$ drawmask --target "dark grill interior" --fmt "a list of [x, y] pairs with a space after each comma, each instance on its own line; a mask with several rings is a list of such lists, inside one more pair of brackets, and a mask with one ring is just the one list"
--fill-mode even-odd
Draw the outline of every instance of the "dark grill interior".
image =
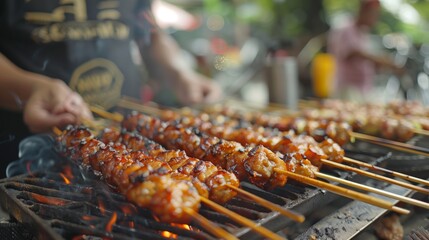
[[[61, 174], [51, 173], [37, 173], [33, 175], [18, 176], [1, 183], [2, 196], [8, 196], [2, 198], [3, 207], [10, 210], [12, 215], [19, 221], [28, 223], [37, 230], [39, 239], [78, 239], [79, 235], [88, 235], [103, 238], [126, 239], [146, 238], [155, 239], [163, 239], [161, 232], [166, 231], [179, 235], [185, 239], [206, 239], [210, 237], [196, 228], [192, 231], [167, 224], [160, 223], [152, 219], [147, 211], [138, 208], [124, 200], [122, 196], [111, 191], [102, 183], [98, 181], [79, 180], [66, 184]], [[114, 224], [108, 224], [113, 220]]]
[[[180, 239], [207, 239], [213, 237], [194, 222], [189, 230], [181, 226], [160, 223], [153, 219], [148, 211], [137, 208], [127, 201], [89, 171], [80, 167], [69, 161], [59, 157], [54, 151], [52, 139], [46, 136], [36, 136], [24, 142], [21, 147], [25, 150], [22, 154], [22, 159], [8, 170], [14, 174], [28, 172], [0, 181], [1, 205], [19, 222], [28, 224], [33, 233], [40, 239], [88, 239], [88, 236], [99, 238], [116, 239], [161, 239], [173, 237]], [[285, 186], [269, 192], [259, 189], [248, 183], [242, 183], [242, 188], [272, 202], [306, 215], [321, 208], [339, 197], [328, 192], [301, 184], [290, 180]], [[296, 223], [249, 200], [237, 197], [225, 205], [229, 209], [262, 225], [275, 232], [286, 228], [296, 226]], [[263, 238], [245, 227], [240, 226], [224, 215], [202, 206], [200, 214], [211, 220], [231, 233], [243, 239], [258, 239]], [[391, 156], [384, 151], [362, 153], [362, 149], [350, 149], [350, 156], [373, 162], [383, 162]], [[359, 182], [364, 180], [363, 177], [350, 173], [328, 170], [329, 174]], [[386, 211], [375, 207], [371, 207], [375, 219]], [[346, 213], [353, 216], [358, 211], [347, 209], [338, 211], [340, 215]], [[333, 231], [343, 228], [341, 224], [342, 220], [339, 218]], [[321, 228], [313, 230], [322, 237]], [[377, 187], [384, 188], [390, 186], [378, 183]], [[374, 219], [365, 219], [366, 225]], [[403, 190], [398, 192], [405, 195], [408, 191]], [[370, 205], [360, 203], [362, 207]], [[46, 165], [50, 168], [39, 168]]]

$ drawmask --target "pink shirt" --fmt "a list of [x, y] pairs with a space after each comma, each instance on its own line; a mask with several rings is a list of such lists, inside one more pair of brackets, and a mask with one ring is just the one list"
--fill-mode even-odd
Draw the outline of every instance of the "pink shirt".
[[375, 71], [375, 66], [371, 61], [358, 57], [347, 58], [351, 52], [358, 50], [366, 52], [369, 41], [366, 31], [360, 28], [353, 22], [343, 27], [332, 30], [329, 35], [328, 42], [328, 51], [333, 54], [336, 60], [336, 90], [339, 91], [352, 87], [359, 91], [363, 94], [372, 88]]

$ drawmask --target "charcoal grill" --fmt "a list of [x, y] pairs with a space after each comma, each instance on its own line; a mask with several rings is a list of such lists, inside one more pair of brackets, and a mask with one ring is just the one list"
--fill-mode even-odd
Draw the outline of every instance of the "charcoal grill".
[[[170, 238], [164, 232], [168, 232], [178, 239], [207, 239], [214, 238], [197, 224], [192, 223], [189, 229], [168, 224], [160, 223], [153, 219], [147, 210], [136, 208], [90, 172], [57, 155], [53, 146], [54, 142], [50, 136], [44, 135], [37, 135], [24, 140], [20, 145], [21, 159], [13, 164], [8, 169], [8, 174], [15, 176], [0, 181], [0, 203], [16, 221], [29, 225], [32, 232], [40, 239], [83, 239], [87, 237], [114, 239], [159, 239]], [[269, 192], [260, 189], [246, 182], [242, 183], [242, 188], [274, 203], [306, 215], [321, 208], [327, 204], [337, 199], [336, 195], [311, 187], [290, 180], [287, 185]], [[322, 238], [324, 234], [336, 233], [339, 239], [349, 239], [383, 214], [386, 210], [360, 203], [352, 202], [352, 206], [346, 206], [333, 215], [335, 226], [329, 225], [330, 231], [323, 227], [334, 222], [325, 221], [325, 225], [315, 225], [301, 235], [301, 239], [316, 235]], [[295, 226], [294, 222], [276, 212], [271, 211], [249, 200], [236, 197], [226, 204], [227, 208], [262, 225], [275, 232]], [[241, 239], [259, 239], [262, 237], [245, 227], [241, 227], [223, 215], [204, 207], [200, 210], [201, 214]], [[381, 163], [391, 156], [389, 154], [377, 152], [364, 154], [360, 153], [350, 156], [366, 160], [372, 163]], [[328, 174], [361, 182], [363, 178], [352, 173], [329, 170]], [[379, 188], [386, 188], [402, 195], [410, 194], [410, 191], [384, 184]], [[352, 217], [354, 221], [342, 221], [341, 215], [347, 213]], [[355, 214], [366, 214], [365, 218], [353, 217]], [[360, 227], [351, 231], [350, 225], [356, 226]]]

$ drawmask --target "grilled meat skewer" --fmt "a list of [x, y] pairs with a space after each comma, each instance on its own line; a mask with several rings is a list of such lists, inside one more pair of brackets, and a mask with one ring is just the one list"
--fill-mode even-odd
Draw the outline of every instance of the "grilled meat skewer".
[[[207, 186], [209, 192], [208, 197], [212, 200], [218, 203], [224, 203], [233, 198], [237, 193], [227, 186], [228, 184], [237, 187], [239, 186], [239, 182], [235, 175], [217, 167], [213, 163], [199, 160], [199, 159], [188, 157], [184, 151], [176, 150], [167, 150], [157, 143], [134, 132], [135, 133], [126, 132], [121, 134], [120, 132], [109, 129], [105, 129], [99, 138], [106, 143], [118, 143], [123, 144], [133, 151], [140, 151], [147, 155], [149, 155], [168, 164], [173, 170], [187, 176], [191, 176]], [[199, 190], [201, 187], [197, 187]]]
[[330, 138], [326, 138], [322, 141], [318, 142], [310, 136], [304, 135], [295, 135], [292, 131], [284, 132], [274, 131], [264, 128], [241, 127], [227, 122], [218, 124], [213, 123], [202, 116], [188, 116], [181, 118], [174, 118], [178, 116], [169, 115], [169, 119], [164, 118], [164, 120], [174, 121], [186, 127], [194, 127], [207, 134], [215, 136], [224, 139], [238, 142], [244, 145], [262, 145], [275, 152], [279, 152], [285, 155], [284, 160], [288, 160], [295, 157], [300, 153], [302, 159], [308, 159], [317, 167], [321, 167], [322, 163], [321, 162], [322, 159], [328, 159], [335, 162], [342, 162], [345, 153], [343, 149]]
[[94, 138], [92, 134], [87, 128], [81, 127], [71, 127], [66, 130], [64, 134], [58, 137], [59, 147], [61, 151], [75, 161], [79, 161], [85, 166], [90, 167], [99, 175], [112, 185], [129, 200], [139, 206], [150, 209], [154, 216], [158, 219], [163, 222], [189, 223], [192, 217], [186, 213], [185, 208], [189, 208], [197, 212], [200, 206], [200, 197], [196, 189], [189, 181], [180, 179], [188, 179], [173, 171], [166, 163], [149, 156], [145, 155], [140, 152], [130, 152], [122, 145], [109, 146]]
[[219, 166], [233, 173], [241, 180], [248, 180], [257, 186], [268, 189], [284, 185], [287, 179], [285, 175], [274, 171], [275, 168], [287, 171], [286, 164], [275, 153], [260, 145], [253, 147], [245, 147], [237, 142], [223, 140], [216, 137], [208, 136], [195, 129], [184, 128], [178, 125], [167, 123], [155, 118], [139, 114], [133, 114], [123, 121], [123, 127], [130, 131], [137, 130], [142, 135], [162, 144], [169, 149], [182, 149], [190, 156], [203, 160], [212, 162], [214, 165]]

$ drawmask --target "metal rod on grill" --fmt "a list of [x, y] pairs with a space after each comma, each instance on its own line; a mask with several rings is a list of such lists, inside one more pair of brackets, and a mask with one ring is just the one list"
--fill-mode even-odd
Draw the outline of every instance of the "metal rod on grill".
[[246, 218], [245, 218], [238, 214], [206, 198], [202, 197], [201, 198], [201, 202], [202, 202], [208, 206], [216, 211], [224, 214], [230, 217], [235, 221], [252, 229], [268, 239], [276, 239], [280, 240], [285, 238], [283, 238], [262, 226], [258, 225], [252, 221]]
[[396, 194], [390, 192], [375, 188], [360, 184], [336, 177], [322, 173], [318, 172], [314, 173], [317, 177], [336, 182], [349, 186], [366, 191], [371, 192], [391, 198], [404, 202], [417, 206], [424, 208], [429, 209], [429, 204], [418, 200]]
[[304, 183], [327, 190], [342, 196], [357, 200], [371, 204], [376, 206], [394, 211], [401, 214], [409, 214], [409, 210], [394, 206], [392, 203], [364, 194], [348, 189], [347, 189], [318, 180], [301, 175], [278, 169], [274, 169], [277, 171], [286, 175], [291, 178]]
[[354, 164], [359, 166], [368, 168], [368, 169], [380, 171], [384, 173], [386, 173], [392, 176], [401, 178], [405, 180], [411, 181], [417, 183], [423, 184], [427, 186], [429, 186], [429, 181], [412, 176], [398, 172], [394, 171], [384, 168], [374, 165], [364, 162], [354, 159], [347, 157], [343, 157], [343, 162]]
[[184, 211], [188, 214], [193, 217], [193, 220], [200, 224], [203, 228], [215, 236], [221, 239], [230, 240], [238, 240], [238, 238], [232, 235], [228, 232], [215, 224], [198, 213], [192, 209], [188, 208], [185, 208]]

